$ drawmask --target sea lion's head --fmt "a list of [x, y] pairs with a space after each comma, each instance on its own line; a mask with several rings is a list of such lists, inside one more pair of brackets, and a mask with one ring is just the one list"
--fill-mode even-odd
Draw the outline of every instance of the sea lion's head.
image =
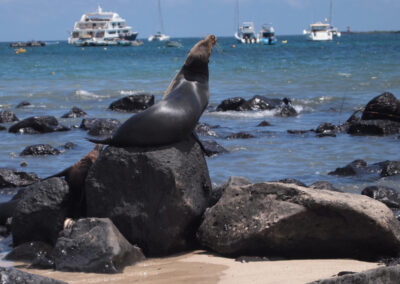
[[187, 57], [184, 65], [184, 69], [194, 74], [203, 74], [208, 76], [208, 65], [210, 56], [214, 45], [216, 44], [217, 40], [216, 36], [212, 35], [208, 35], [205, 39], [198, 42], [190, 51]]

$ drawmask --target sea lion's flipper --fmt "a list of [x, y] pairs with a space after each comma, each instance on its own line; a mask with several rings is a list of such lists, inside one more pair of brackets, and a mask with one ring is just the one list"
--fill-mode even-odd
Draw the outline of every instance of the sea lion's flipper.
[[192, 136], [199, 145], [202, 151], [206, 156], [211, 156], [208, 154], [210, 154], [209, 152], [204, 146], [200, 139], [195, 131], [192, 131]]
[[111, 145], [112, 141], [111, 137], [101, 140], [89, 138], [87, 138], [85, 139], [91, 142], [96, 144], [100, 144]]

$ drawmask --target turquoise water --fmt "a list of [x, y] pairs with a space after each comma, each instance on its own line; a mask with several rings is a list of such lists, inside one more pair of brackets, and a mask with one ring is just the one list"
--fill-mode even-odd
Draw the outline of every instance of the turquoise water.
[[[215, 108], [223, 99], [239, 96], [249, 99], [255, 95], [261, 95], [273, 98], [289, 97], [300, 114], [296, 117], [284, 118], [276, 117], [272, 111], [256, 112], [218, 112], [206, 111], [200, 121], [221, 127], [215, 130], [221, 135], [215, 140], [231, 152], [207, 160], [212, 181], [216, 184], [224, 183], [231, 175], [244, 176], [255, 182], [289, 178], [297, 178], [308, 184], [320, 180], [327, 180], [337, 187], [352, 192], [359, 192], [367, 185], [379, 183], [399, 188], [400, 178], [396, 177], [375, 180], [370, 177], [348, 178], [331, 177], [327, 173], [356, 159], [363, 159], [370, 163], [399, 159], [399, 135], [384, 137], [358, 137], [341, 134], [336, 137], [317, 138], [313, 135], [287, 135], [287, 129], [306, 129], [315, 128], [322, 122], [340, 123], [347, 119], [353, 111], [384, 91], [389, 91], [400, 99], [400, 34], [344, 34], [341, 38], [330, 42], [311, 42], [300, 36], [281, 36], [276, 46], [244, 45], [231, 46], [236, 42], [231, 38], [220, 38], [210, 60], [210, 106]], [[13, 110], [20, 119], [35, 115], [55, 115], [63, 125], [80, 125], [81, 119], [61, 119], [60, 117], [74, 106], [80, 107], [92, 117], [118, 118], [122, 121], [133, 115], [117, 113], [106, 109], [111, 102], [124, 96], [144, 91], [154, 94], [158, 100], [182, 65], [189, 50], [199, 39], [178, 39], [184, 48], [169, 48], [159, 44], [146, 42], [144, 46], [130, 47], [89, 47], [83, 48], [70, 46], [65, 42], [53, 43], [41, 48], [27, 48], [27, 53], [18, 55], [5, 43], [0, 43], [0, 108]], [[87, 133], [79, 128], [66, 132], [37, 135], [18, 135], [0, 131], [0, 166], [34, 172], [43, 177], [53, 174], [77, 161], [94, 146], [86, 141]], [[75, 149], [64, 151], [61, 155], [44, 157], [20, 157], [19, 153], [28, 145], [46, 143], [61, 148], [68, 140], [78, 145]], [[257, 138], [228, 140], [223, 136], [240, 131], [251, 132]], [[24, 100], [29, 101], [33, 106], [16, 110], [15, 105]], [[255, 126], [264, 119], [273, 125], [265, 128]], [[19, 166], [23, 159], [29, 164], [25, 169]]]

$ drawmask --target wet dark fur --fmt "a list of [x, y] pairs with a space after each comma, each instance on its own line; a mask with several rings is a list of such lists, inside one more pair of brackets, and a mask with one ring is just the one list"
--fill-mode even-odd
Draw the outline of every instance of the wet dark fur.
[[193, 133], [195, 127], [201, 115], [208, 105], [209, 95], [208, 81], [209, 77], [208, 64], [212, 49], [216, 42], [216, 36], [210, 35], [205, 39], [198, 42], [190, 51], [182, 68], [172, 81], [166, 91], [162, 100], [144, 111], [134, 115], [119, 127], [112, 137], [104, 140], [88, 139], [90, 142], [97, 143], [106, 144], [119, 147], [126, 147], [137, 146], [141, 147], [152, 146], [163, 146], [178, 142], [186, 138]]

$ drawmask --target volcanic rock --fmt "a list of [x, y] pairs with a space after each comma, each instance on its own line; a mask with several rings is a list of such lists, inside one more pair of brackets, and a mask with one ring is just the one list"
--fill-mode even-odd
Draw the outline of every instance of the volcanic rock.
[[55, 148], [48, 144], [39, 144], [35, 145], [27, 146], [20, 154], [20, 156], [26, 156], [33, 155], [31, 156], [50, 155], [57, 155], [61, 153], [58, 149]]
[[392, 93], [386, 92], [372, 99], [366, 106], [363, 112], [362, 116], [362, 120], [388, 120], [400, 122], [400, 103]]
[[81, 123], [80, 128], [84, 129], [85, 130], [89, 130], [88, 134], [94, 136], [106, 136], [111, 135], [114, 131], [116, 129], [121, 125], [120, 121], [116, 119], [94, 118], [89, 118], [87, 119], [83, 119]]
[[367, 284], [371, 283], [378, 284], [398, 284], [400, 277], [400, 264], [395, 266], [387, 267], [381, 267], [364, 271], [359, 273], [354, 273], [346, 274], [342, 276], [332, 278], [324, 279], [308, 283], [309, 284], [353, 284], [357, 283], [362, 284]]
[[133, 112], [145, 110], [154, 104], [154, 96], [150, 94], [137, 94], [139, 95], [135, 95], [127, 96], [111, 103], [109, 107], [109, 109], [116, 111], [127, 112]]
[[2, 110], [4, 111], [0, 111], [0, 123], [5, 123], [10, 122], [19, 121], [19, 120], [14, 113], [8, 110]]
[[16, 107], [16, 108], [20, 108], [31, 105], [32, 104], [27, 101], [23, 101], [19, 103]]
[[70, 111], [62, 116], [62, 118], [75, 118], [85, 116], [88, 114], [81, 109], [75, 106], [70, 110]]
[[240, 97], [233, 97], [235, 98], [231, 98], [224, 100], [218, 105], [216, 110], [219, 111], [237, 111], [241, 110], [240, 108], [246, 101], [244, 98]]
[[209, 136], [218, 137], [218, 134], [213, 130], [212, 130], [211, 126], [205, 123], [198, 123], [195, 128], [195, 131], [198, 135], [203, 136]]
[[316, 189], [321, 189], [334, 191], [338, 192], [342, 192], [342, 191], [336, 188], [330, 183], [326, 181], [319, 181], [315, 182], [310, 185], [309, 184], [309, 188]]
[[195, 140], [191, 137], [186, 140], [164, 147], [132, 148], [125, 148], [107, 147], [90, 170], [86, 182], [87, 216], [106, 217], [111, 219], [116, 226], [129, 242], [138, 245], [148, 255], [164, 255], [192, 248], [195, 241], [195, 234], [202, 215], [208, 204], [209, 194], [211, 190], [211, 184], [207, 166], [201, 148]]
[[35, 173], [20, 172], [13, 169], [7, 168], [0, 168], [0, 189], [4, 188], [13, 187], [17, 187], [26, 186], [34, 183], [40, 180], [40, 179]]
[[0, 282], [6, 284], [34, 284], [38, 283], [43, 284], [68, 284], [65, 282], [61, 281], [29, 273], [18, 270], [13, 268], [5, 267], [0, 267]]
[[72, 224], [71, 228], [66, 228], [61, 232], [54, 249], [53, 254], [56, 270], [67, 271], [75, 271], [101, 273], [114, 273], [121, 272], [125, 266], [130, 265], [146, 259], [139, 248], [131, 245], [121, 234], [109, 218], [88, 218], [86, 219], [80, 219]]
[[23, 191], [19, 191], [19, 198], [13, 216], [12, 228], [13, 242], [15, 246], [24, 243], [34, 241], [41, 241], [50, 244], [54, 244], [58, 237], [58, 233], [62, 230], [64, 221], [67, 216], [69, 209], [69, 188], [65, 180], [58, 178], [51, 178], [26, 187]]
[[226, 139], [244, 139], [255, 138], [255, 136], [251, 134], [244, 132], [237, 132], [239, 133], [234, 133], [230, 135], [227, 136]]
[[29, 134], [33, 134], [46, 133], [58, 131], [66, 131], [71, 130], [67, 127], [59, 124], [56, 118], [52, 116], [33, 116], [35, 117], [30, 117], [14, 124], [9, 128], [9, 132], [14, 133]]
[[297, 186], [293, 184], [271, 183], [259, 183], [246, 186], [234, 186], [226, 188], [219, 201], [205, 212], [203, 221], [198, 231], [198, 238], [201, 244], [220, 254], [230, 256], [250, 255], [263, 256], [298, 257], [345, 257], [365, 259], [375, 259], [379, 257], [396, 255], [400, 247], [400, 225], [389, 208], [385, 205], [370, 198], [360, 195], [313, 189]]
[[385, 204], [390, 208], [400, 208], [400, 193], [398, 192], [394, 189], [388, 187], [382, 186], [370, 186], [365, 188], [364, 188], [361, 194], [364, 195], [368, 196]]
[[206, 155], [209, 157], [218, 155], [224, 153], [228, 153], [229, 151], [215, 141], [213, 140], [201, 140], [201, 142], [206, 151]]

